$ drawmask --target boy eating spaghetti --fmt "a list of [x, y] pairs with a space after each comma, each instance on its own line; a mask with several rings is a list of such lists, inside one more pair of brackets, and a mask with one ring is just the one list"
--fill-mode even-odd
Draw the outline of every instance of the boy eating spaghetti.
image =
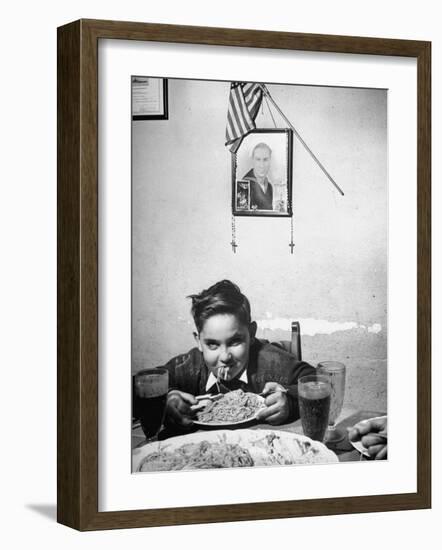
[[196, 327], [194, 334], [197, 346], [187, 353], [175, 357], [166, 364], [169, 374], [169, 384], [170, 390], [168, 394], [165, 425], [186, 430], [192, 427], [194, 412], [191, 407], [197, 403], [196, 395], [224, 393], [238, 389], [255, 393], [261, 393], [265, 398], [265, 406], [258, 414], [259, 421], [275, 425], [282, 424], [296, 419], [299, 415], [297, 397], [297, 381], [299, 377], [313, 373], [315, 369], [304, 362], [297, 361], [294, 356], [276, 345], [255, 338], [257, 326], [251, 319], [251, 310], [249, 301], [236, 284], [224, 279], [198, 294], [191, 295], [192, 304], [191, 311]]

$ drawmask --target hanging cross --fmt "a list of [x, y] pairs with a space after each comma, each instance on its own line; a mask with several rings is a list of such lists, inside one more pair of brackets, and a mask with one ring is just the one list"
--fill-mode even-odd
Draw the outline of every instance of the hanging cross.
[[233, 241], [229, 244], [231, 244], [233, 252], [236, 253], [236, 249], [238, 245]]
[[293, 254], [293, 250], [295, 245], [293, 241], [293, 214], [291, 215], [290, 224], [290, 242], [288, 246], [289, 246], [291, 250], [291, 254]]

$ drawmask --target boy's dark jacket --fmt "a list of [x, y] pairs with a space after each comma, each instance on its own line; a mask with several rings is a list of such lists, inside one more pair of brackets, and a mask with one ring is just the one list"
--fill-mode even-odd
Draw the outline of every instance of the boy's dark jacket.
[[[297, 392], [297, 381], [302, 376], [315, 373], [315, 369], [307, 363], [302, 361], [297, 361], [295, 357], [283, 349], [280, 345], [263, 340], [255, 339], [250, 348], [247, 372], [248, 384], [241, 389], [255, 393], [260, 393], [267, 382], [275, 382], [280, 384], [288, 390], [287, 394], [289, 403], [289, 416], [288, 421], [296, 420], [299, 416]], [[170, 360], [165, 366], [169, 372], [169, 388], [189, 393], [195, 396], [207, 393], [206, 385], [209, 374], [202, 355], [198, 348], [193, 348], [188, 353], [182, 354]], [[216, 392], [216, 385], [211, 391]]]

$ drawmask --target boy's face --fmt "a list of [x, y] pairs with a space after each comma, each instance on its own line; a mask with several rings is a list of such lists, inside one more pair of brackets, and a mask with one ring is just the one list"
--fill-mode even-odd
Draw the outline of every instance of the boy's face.
[[249, 349], [251, 340], [254, 336], [256, 329], [255, 323], [251, 323], [250, 326], [240, 323], [236, 316], [232, 314], [217, 314], [210, 317], [206, 320], [200, 333], [195, 335], [200, 350], [203, 354], [204, 360], [210, 372], [222, 379], [226, 380], [230, 380], [236, 377], [246, 367], [249, 356]]

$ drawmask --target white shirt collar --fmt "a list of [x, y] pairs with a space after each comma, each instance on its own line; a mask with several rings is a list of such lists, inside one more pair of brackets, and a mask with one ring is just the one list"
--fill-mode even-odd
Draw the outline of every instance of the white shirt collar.
[[[206, 385], [205, 389], [207, 393], [215, 384], [216, 384], [217, 380], [213, 373], [211, 372], [210, 372]], [[238, 379], [246, 384], [248, 383], [247, 370], [245, 368], [241, 375]]]

